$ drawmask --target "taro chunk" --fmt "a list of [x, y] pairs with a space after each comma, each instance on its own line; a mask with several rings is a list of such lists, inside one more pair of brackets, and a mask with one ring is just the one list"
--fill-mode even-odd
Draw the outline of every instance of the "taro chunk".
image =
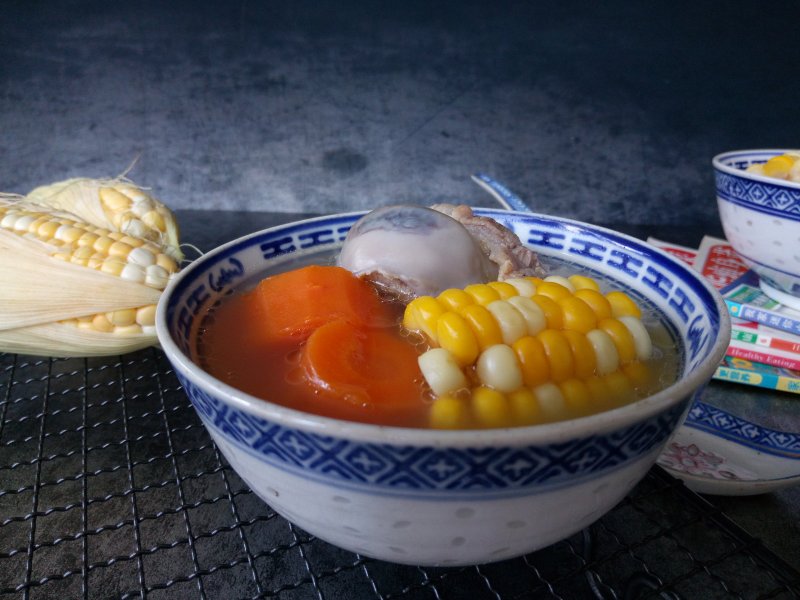
[[496, 280], [499, 268], [484, 253], [480, 245], [460, 222], [441, 212], [420, 206], [395, 205], [373, 210], [354, 224], [348, 234], [338, 259], [339, 265], [368, 280], [392, 295], [406, 301], [421, 295], [435, 295], [448, 288], [462, 288], [469, 284]]

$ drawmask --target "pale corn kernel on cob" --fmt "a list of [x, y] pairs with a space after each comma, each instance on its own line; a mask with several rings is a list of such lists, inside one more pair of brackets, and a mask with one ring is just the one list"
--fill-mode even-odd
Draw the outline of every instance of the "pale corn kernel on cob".
[[419, 357], [420, 368], [435, 398], [431, 412], [431, 426], [446, 428], [528, 424], [583, 414], [611, 398], [604, 390], [611, 389], [620, 400], [632, 395], [631, 374], [637, 387], [648, 379], [645, 361], [651, 357], [652, 345], [649, 334], [640, 319], [641, 311], [630, 297], [619, 291], [602, 294], [596, 281], [578, 275], [569, 277], [528, 278], [468, 286], [462, 290], [446, 290], [436, 297], [419, 297], [408, 304], [404, 316], [404, 327], [423, 333], [433, 347]]
[[24, 201], [0, 200], [0, 276], [6, 284], [0, 288], [0, 351], [55, 356], [81, 356], [117, 354], [157, 344], [155, 332], [155, 306], [170, 277], [179, 270], [179, 263], [161, 245], [117, 231], [88, 224], [75, 215]]
[[177, 223], [171, 210], [143, 189], [128, 180], [120, 178], [108, 179], [75, 178], [38, 187], [25, 196], [26, 201], [73, 214], [87, 223], [104, 229], [121, 233], [131, 237], [156, 243], [163, 248], [164, 252], [180, 262], [183, 257], [178, 241], [179, 235]]

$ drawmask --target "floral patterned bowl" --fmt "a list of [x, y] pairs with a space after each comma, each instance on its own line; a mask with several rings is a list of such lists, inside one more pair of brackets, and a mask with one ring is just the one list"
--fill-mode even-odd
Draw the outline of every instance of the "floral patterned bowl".
[[496, 561], [524, 554], [558, 541], [591, 524], [623, 498], [655, 462], [701, 388], [709, 381], [727, 346], [729, 327], [727, 312], [718, 294], [690, 269], [639, 240], [591, 225], [533, 214], [483, 209], [475, 211], [511, 228], [546, 261], [610, 279], [660, 318], [679, 352], [679, 379], [657, 394], [612, 411], [570, 421], [528, 427], [475, 431], [440, 431], [379, 426], [341, 421], [303, 413], [247, 395], [210, 376], [196, 363], [194, 343], [206, 308], [233, 290], [271, 272], [331, 258], [361, 213], [330, 216], [260, 231], [217, 248], [183, 270], [164, 293], [158, 308], [157, 327], [160, 342], [205, 426], [229, 462], [254, 491], [284, 517], [318, 537], [349, 550], [380, 559], [417, 565], [462, 565]]

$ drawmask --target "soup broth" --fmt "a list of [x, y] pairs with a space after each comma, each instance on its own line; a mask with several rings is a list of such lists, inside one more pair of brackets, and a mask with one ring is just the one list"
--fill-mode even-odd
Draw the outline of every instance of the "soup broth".
[[[368, 403], [340, 403], [333, 405], [314, 388], [306, 385], [301, 359], [304, 349], [303, 343], [262, 344], [254, 334], [244, 295], [257, 285], [261, 278], [311, 264], [332, 265], [336, 255], [315, 253], [265, 272], [257, 281], [250, 281], [207, 308], [195, 336], [195, 360], [210, 374], [229, 385], [258, 398], [308, 413], [354, 421], [406, 427], [429, 427], [432, 395], [422, 379], [414, 382], [419, 397], [395, 411], [377, 410]], [[642, 322], [649, 332], [653, 345], [653, 356], [647, 363], [648, 377], [636, 385], [633, 398], [624, 400], [628, 402], [645, 397], [673, 383], [682, 367], [683, 358], [675, 341], [676, 336], [662, 315], [644, 299], [636, 298], [642, 312]], [[395, 318], [389, 328], [399, 336], [405, 336], [416, 344], [419, 354], [427, 348], [422, 337], [402, 331], [403, 304], [389, 303], [387, 308]], [[543, 260], [552, 274], [570, 275], [578, 272], [575, 267], [546, 256]], [[619, 399], [610, 399], [570, 414], [575, 417], [611, 409], [620, 405]], [[580, 272], [597, 280], [603, 290], [625, 289], [596, 272]]]

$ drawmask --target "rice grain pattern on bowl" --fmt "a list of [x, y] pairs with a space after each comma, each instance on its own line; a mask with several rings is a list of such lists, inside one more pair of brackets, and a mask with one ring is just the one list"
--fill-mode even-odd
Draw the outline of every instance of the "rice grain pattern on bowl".
[[729, 317], [720, 296], [689, 268], [639, 240], [595, 226], [548, 216], [477, 208], [475, 213], [497, 219], [544, 258], [569, 263], [571, 269], [610, 280], [662, 317], [679, 351], [679, 378], [656, 394], [614, 410], [570, 421], [505, 429], [446, 431], [391, 427], [341, 421], [304, 413], [248, 395], [210, 376], [197, 364], [194, 343], [206, 308], [234, 290], [267, 274], [335, 255], [350, 227], [363, 213], [341, 214], [275, 227], [230, 242], [196, 260], [171, 283], [158, 306], [157, 329], [161, 345], [209, 433], [238, 474], [281, 515], [315, 536], [348, 550], [379, 559], [415, 565], [468, 565], [509, 559], [551, 544], [591, 524], [621, 500], [651, 467], [720, 361], [728, 344]]
[[715, 175], [716, 193], [721, 222], [727, 239], [736, 251], [767, 285], [781, 293], [797, 297], [800, 304], [800, 183], [745, 171], [750, 165], [765, 163], [771, 158], [799, 150], [761, 149], [724, 152], [714, 157], [712, 161]]

